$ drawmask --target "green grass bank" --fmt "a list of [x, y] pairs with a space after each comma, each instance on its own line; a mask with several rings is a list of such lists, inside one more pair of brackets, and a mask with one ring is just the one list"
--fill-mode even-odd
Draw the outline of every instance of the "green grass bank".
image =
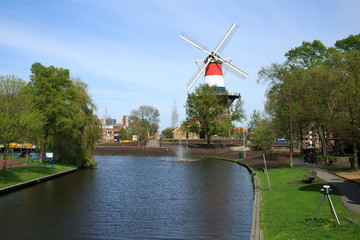
[[[330, 195], [337, 214], [342, 226], [337, 227], [336, 221], [332, 216], [327, 198], [325, 198], [309, 230], [307, 228], [323, 195], [322, 188], [324, 184], [318, 177], [314, 184], [307, 184], [300, 182], [304, 179], [304, 174], [309, 174], [305, 170], [297, 168], [281, 168], [279, 169], [273, 169], [268, 172], [271, 186], [271, 192], [269, 190], [266, 173], [259, 171], [257, 173], [261, 182], [262, 199], [261, 210], [261, 225], [264, 235], [264, 239], [354, 239], [358, 239], [360, 233], [359, 230], [360, 216], [349, 211], [343, 206], [335, 188], [331, 191]], [[351, 223], [344, 218], [350, 219], [356, 223]]]
[[[43, 164], [39, 164], [37, 160], [33, 159], [33, 163], [30, 158], [28, 165], [17, 167], [7, 168], [6, 171], [0, 170], [0, 189], [6, 187], [29, 181], [35, 179], [52, 175], [58, 173], [77, 168], [76, 166], [67, 164], [58, 163], [54, 163], [53, 170], [51, 163], [47, 163], [45, 168]], [[10, 156], [9, 159], [12, 160], [25, 162], [27, 160], [24, 158], [18, 158]], [[0, 158], [2, 157], [0, 154]]]

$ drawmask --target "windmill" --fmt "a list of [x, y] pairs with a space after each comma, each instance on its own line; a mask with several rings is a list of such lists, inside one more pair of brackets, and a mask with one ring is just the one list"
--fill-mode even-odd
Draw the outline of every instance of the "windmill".
[[[232, 70], [231, 72], [238, 76], [243, 78], [249, 76], [245, 72], [234, 66], [226, 60], [230, 60], [233, 58], [222, 58], [216, 54], [221, 51], [229, 40], [230, 38], [229, 36], [235, 32], [236, 23], [234, 23], [227, 32], [213, 52], [211, 52], [204, 47], [197, 43], [193, 40], [189, 40], [189, 37], [184, 34], [179, 35], [179, 37], [191, 44], [197, 48], [208, 54], [207, 58], [204, 60], [196, 60], [194, 62], [203, 61], [203, 65], [201, 67], [199, 66], [199, 70], [194, 74], [193, 78], [189, 81], [188, 86], [190, 90], [202, 73], [205, 71], [205, 83], [211, 86], [216, 86], [215, 90], [219, 92], [219, 93], [223, 92], [225, 88], [223, 70], [222, 68], [223, 64], [227, 65], [227, 69]], [[240, 96], [239, 94], [229, 94], [228, 99], [228, 103], [230, 100], [230, 103]]]

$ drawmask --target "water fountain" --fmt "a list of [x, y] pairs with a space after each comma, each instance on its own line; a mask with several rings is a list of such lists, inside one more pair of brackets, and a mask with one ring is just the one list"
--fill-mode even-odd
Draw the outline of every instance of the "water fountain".
[[181, 140], [180, 138], [180, 143], [176, 150], [177, 157], [177, 161], [187, 161], [186, 157], [185, 159], [184, 156], [184, 155], [186, 151], [186, 150], [181, 144]]

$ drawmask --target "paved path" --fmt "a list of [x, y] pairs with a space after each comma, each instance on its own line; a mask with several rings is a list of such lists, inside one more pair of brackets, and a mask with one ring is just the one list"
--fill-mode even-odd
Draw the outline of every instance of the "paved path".
[[316, 165], [299, 161], [294, 161], [294, 165], [311, 171], [313, 170], [317, 171], [317, 176], [333, 186], [338, 190], [341, 200], [345, 207], [356, 214], [360, 215], [360, 185], [340, 177], [316, 166]]
[[[15, 167], [17, 167], [22, 166], [27, 164], [24, 162], [15, 161], [11, 160], [7, 159], [9, 160], [6, 160], [6, 168]], [[3, 169], [3, 159], [0, 159], [0, 170]]]
[[146, 147], [160, 147], [159, 141], [157, 140], [149, 140], [146, 145]]

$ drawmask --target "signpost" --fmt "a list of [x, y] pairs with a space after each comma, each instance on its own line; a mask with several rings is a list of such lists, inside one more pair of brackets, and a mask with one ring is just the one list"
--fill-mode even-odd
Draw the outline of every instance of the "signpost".
[[46, 152], [45, 155], [44, 167], [46, 167], [46, 163], [47, 159], [51, 159], [52, 161], [52, 170], [53, 168], [54, 154], [53, 152]]

